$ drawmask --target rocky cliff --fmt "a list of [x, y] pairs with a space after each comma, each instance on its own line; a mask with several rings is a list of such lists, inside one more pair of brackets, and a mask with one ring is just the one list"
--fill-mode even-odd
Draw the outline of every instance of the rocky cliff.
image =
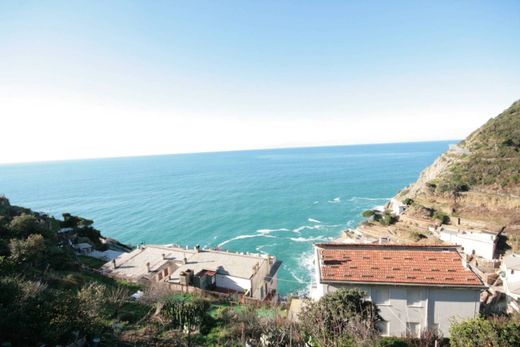
[[[449, 150], [436, 159], [434, 163], [423, 171], [417, 181], [397, 194], [396, 200], [405, 201], [411, 205], [397, 223], [386, 228], [390, 234], [403, 240], [419, 240], [430, 241], [426, 226], [444, 219], [465, 228], [482, 229], [499, 232], [503, 230], [512, 241], [520, 236], [520, 99], [501, 114], [490, 120], [458, 144], [451, 146]], [[377, 230], [380, 226], [364, 225], [365, 231]]]

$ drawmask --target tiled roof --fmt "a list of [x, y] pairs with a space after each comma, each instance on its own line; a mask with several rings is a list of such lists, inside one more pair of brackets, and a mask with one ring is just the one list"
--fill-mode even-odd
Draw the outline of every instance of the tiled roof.
[[449, 286], [482, 287], [483, 283], [473, 271], [463, 266], [461, 257], [456, 247], [443, 245], [407, 245], [385, 244], [352, 244], [329, 243], [325, 244], [316, 244], [319, 256], [321, 282], [340, 282], [406, 284], [410, 285], [417, 284], [433, 286]]

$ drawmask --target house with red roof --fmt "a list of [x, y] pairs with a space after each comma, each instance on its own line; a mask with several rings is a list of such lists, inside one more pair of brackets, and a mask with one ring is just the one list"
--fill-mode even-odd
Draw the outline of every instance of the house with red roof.
[[381, 335], [390, 336], [418, 335], [425, 330], [436, 330], [444, 336], [449, 338], [449, 328], [452, 320], [471, 318], [479, 314], [481, 291], [486, 288], [483, 282], [469, 266], [457, 246], [436, 245], [372, 244], [322, 243], [315, 245], [315, 268], [316, 284], [311, 295], [317, 299], [340, 288], [357, 288], [365, 291], [369, 297], [378, 307], [383, 321], [380, 325]]

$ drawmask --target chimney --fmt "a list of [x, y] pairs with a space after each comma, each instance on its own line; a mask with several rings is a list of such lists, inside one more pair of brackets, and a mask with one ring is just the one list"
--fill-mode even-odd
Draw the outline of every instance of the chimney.
[[114, 269], [116, 269], [117, 268], [116, 259], [113, 259], [112, 261]]
[[147, 271], [150, 272], [150, 263], [148, 262], [146, 263], [147, 269]]
[[162, 254], [162, 259], [165, 260], [166, 258], [166, 256], [163, 252]]
[[185, 264], [187, 264], [187, 259], [185, 254], [184, 253], [183, 262]]
[[196, 245], [195, 249], [198, 254], [200, 251], [200, 245]]

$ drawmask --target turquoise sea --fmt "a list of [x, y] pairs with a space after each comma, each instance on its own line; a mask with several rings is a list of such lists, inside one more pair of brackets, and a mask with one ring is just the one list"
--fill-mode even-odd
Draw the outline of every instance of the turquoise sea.
[[364, 209], [382, 204], [402, 188], [416, 180], [418, 174], [455, 141], [265, 150], [87, 160], [0, 165], [0, 194], [6, 195], [12, 203], [56, 215], [67, 212], [93, 219], [97, 228], [105, 235], [129, 244], [148, 243], [175, 243], [185, 245], [218, 246], [231, 250], [273, 254], [284, 262], [279, 275], [279, 291], [284, 294], [307, 289], [310, 281], [312, 262], [312, 243], [335, 239], [344, 228], [356, 226], [362, 219], [360, 214]]

